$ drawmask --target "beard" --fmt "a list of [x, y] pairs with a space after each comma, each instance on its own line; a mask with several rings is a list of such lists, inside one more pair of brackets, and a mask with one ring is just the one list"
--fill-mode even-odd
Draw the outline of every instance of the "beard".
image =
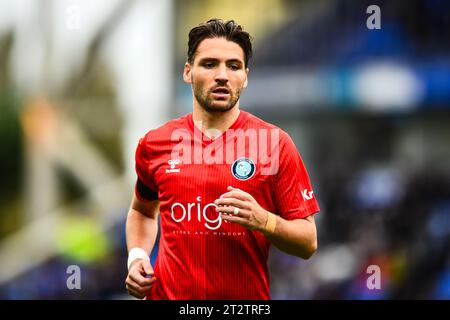
[[225, 100], [218, 100], [214, 99], [211, 95], [211, 91], [204, 92], [203, 87], [193, 83], [193, 88], [194, 96], [204, 110], [211, 112], [226, 112], [234, 107], [239, 99], [241, 93], [241, 89], [237, 89], [236, 91], [229, 90], [229, 96], [228, 103], [224, 104], [216, 104], [220, 101], [222, 102]]

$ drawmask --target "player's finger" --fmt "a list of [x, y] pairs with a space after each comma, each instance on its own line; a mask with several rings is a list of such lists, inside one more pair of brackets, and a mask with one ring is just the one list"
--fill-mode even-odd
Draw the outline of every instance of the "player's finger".
[[220, 213], [233, 214], [231, 215], [239, 216], [246, 218], [247, 217], [250, 215], [248, 211], [245, 209], [239, 209], [239, 213], [236, 215], [235, 212], [235, 207], [231, 206], [227, 207], [222, 206], [218, 206], [217, 208], [216, 206], [216, 211]]
[[233, 215], [233, 216], [225, 214], [221, 214], [221, 218], [224, 220], [231, 222], [237, 223], [242, 225], [246, 225], [248, 224], [248, 220], [243, 218], [239, 217]]
[[157, 278], [153, 277], [149, 278], [143, 278], [146, 280], [140, 282], [135, 280], [134, 278], [129, 275], [126, 282], [127, 285], [131, 285], [137, 287], [150, 287], [156, 282]]
[[219, 197], [219, 199], [228, 198], [235, 198], [243, 201], [247, 201], [249, 198], [244, 193], [237, 191], [230, 191], [223, 194]]
[[236, 191], [243, 194], [243, 195], [247, 197], [248, 201], [249, 200], [254, 198], [248, 193], [238, 188], [235, 188], [231, 186], [229, 186], [228, 185], [227, 190], [232, 191]]
[[153, 275], [154, 273], [153, 269], [150, 263], [150, 261], [144, 261], [142, 265], [143, 267], [143, 269], [146, 275]]
[[157, 280], [156, 279], [155, 277], [148, 278], [143, 276], [138, 272], [130, 272], [129, 276], [131, 280], [132, 280], [141, 286], [146, 286], [150, 285]]
[[147, 293], [148, 293], [151, 288], [156, 280], [153, 281], [150, 285], [142, 286], [130, 279], [128, 279], [126, 285], [127, 289], [130, 289], [142, 294]]
[[150, 288], [137, 288], [129, 286], [128, 285], [127, 290], [130, 294], [132, 292], [134, 293], [133, 296], [139, 295], [140, 299], [141, 298], [145, 296], [150, 293]]
[[248, 204], [244, 201], [234, 198], [220, 198], [216, 200], [215, 201], [214, 203], [219, 206], [224, 206], [226, 205], [240, 208], [241, 209], [245, 209], [249, 208]]
[[130, 288], [130, 289], [127, 288], [128, 293], [134, 297], [139, 299], [143, 299], [146, 295], [146, 294], [139, 293], [139, 292], [134, 290]]
[[140, 287], [136, 284], [133, 285], [128, 283], [126, 287], [128, 292], [134, 296], [136, 296], [142, 299], [142, 298], [150, 293], [150, 290], [152, 286], [142, 287]]

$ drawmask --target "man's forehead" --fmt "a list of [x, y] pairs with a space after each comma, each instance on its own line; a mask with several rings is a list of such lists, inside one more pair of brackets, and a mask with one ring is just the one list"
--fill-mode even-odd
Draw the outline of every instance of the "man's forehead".
[[196, 53], [196, 59], [211, 58], [222, 60], [229, 60], [233, 59], [238, 60], [244, 62], [244, 52], [242, 48], [235, 42], [227, 40], [224, 38], [207, 38], [202, 41], [197, 48]]

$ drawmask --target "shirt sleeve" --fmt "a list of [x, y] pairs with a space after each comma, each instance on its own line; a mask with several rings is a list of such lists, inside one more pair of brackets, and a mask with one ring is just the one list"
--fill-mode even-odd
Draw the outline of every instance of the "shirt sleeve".
[[320, 211], [319, 205], [313, 192], [308, 174], [300, 155], [293, 141], [287, 133], [282, 132], [280, 139], [279, 169], [275, 176], [274, 190], [275, 196], [276, 213], [287, 220], [303, 218]]
[[154, 171], [152, 167], [149, 144], [148, 144], [146, 136], [139, 140], [135, 155], [135, 168], [137, 175], [137, 180], [135, 186], [135, 193], [137, 198], [141, 200], [154, 200], [158, 199], [158, 192], [154, 178]]

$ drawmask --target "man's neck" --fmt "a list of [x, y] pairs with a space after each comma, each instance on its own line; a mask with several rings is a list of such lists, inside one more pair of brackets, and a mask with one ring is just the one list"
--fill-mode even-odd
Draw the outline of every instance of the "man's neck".
[[194, 106], [193, 113], [193, 121], [197, 128], [201, 130], [204, 134], [210, 138], [216, 138], [225, 132], [236, 121], [239, 116], [240, 112], [238, 103], [233, 108], [225, 112], [211, 112], [206, 110], [199, 106]]

